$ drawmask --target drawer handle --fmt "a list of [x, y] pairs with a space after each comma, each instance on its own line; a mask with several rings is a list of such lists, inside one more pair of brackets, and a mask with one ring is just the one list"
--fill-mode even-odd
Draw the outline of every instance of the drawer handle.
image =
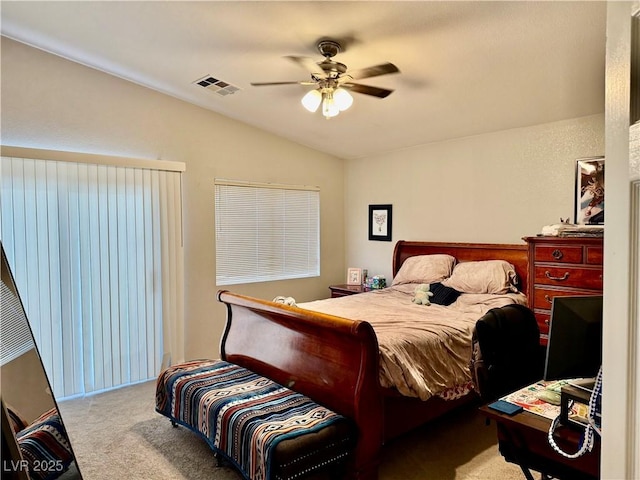
[[555, 260], [559, 260], [563, 257], [563, 253], [559, 249], [555, 249], [552, 253], [552, 255]]
[[563, 281], [569, 278], [569, 272], [565, 272], [563, 276], [562, 277], [558, 277], [552, 276], [550, 272], [549, 271], [545, 271], [545, 275], [548, 279], [558, 281]]
[[552, 299], [549, 295], [545, 294], [544, 297], [547, 302], [551, 304], [552, 304]]
[[550, 319], [545, 319], [544, 321], [545, 325], [549, 325], [550, 323]]

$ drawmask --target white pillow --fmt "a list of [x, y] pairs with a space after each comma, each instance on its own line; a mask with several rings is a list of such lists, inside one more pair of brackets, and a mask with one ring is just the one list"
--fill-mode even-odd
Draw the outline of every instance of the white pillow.
[[433, 283], [440, 282], [451, 275], [456, 261], [454, 257], [446, 254], [434, 254], [432, 255], [420, 255], [407, 258], [403, 263], [400, 269], [392, 281], [392, 285], [396, 285], [412, 283]]
[[517, 281], [517, 276], [514, 267], [509, 262], [502, 260], [487, 260], [483, 261], [463, 262], [456, 265], [451, 276], [441, 283], [464, 293], [476, 293], [501, 294], [518, 291], [516, 287]]

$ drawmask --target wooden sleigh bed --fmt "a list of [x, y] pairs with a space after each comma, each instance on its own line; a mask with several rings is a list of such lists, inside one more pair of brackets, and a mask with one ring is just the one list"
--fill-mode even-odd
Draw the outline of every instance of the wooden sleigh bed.
[[[350, 319], [231, 293], [227, 291], [218, 291], [218, 299], [227, 307], [227, 323], [221, 342], [221, 358], [244, 367], [301, 393], [336, 412], [353, 419], [358, 429], [359, 437], [350, 471], [353, 478], [376, 479], [382, 445], [387, 441], [442, 415], [462, 405], [477, 400], [477, 395], [473, 392], [454, 400], [446, 400], [436, 395], [425, 401], [402, 395], [394, 388], [382, 388], [379, 378], [380, 367], [378, 339], [370, 322]], [[527, 245], [421, 242], [398, 241], [393, 256], [393, 271], [394, 277], [408, 258], [421, 255], [447, 254], [455, 257], [458, 263], [487, 260], [504, 260], [513, 265], [519, 281], [518, 290], [526, 293], [527, 271]]]

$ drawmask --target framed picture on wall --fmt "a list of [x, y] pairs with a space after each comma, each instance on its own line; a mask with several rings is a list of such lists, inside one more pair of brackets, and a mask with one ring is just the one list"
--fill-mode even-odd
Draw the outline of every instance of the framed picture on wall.
[[358, 268], [348, 268], [347, 275], [347, 284], [350, 285], [361, 285], [362, 283], [362, 269]]
[[387, 204], [385, 205], [369, 205], [369, 240], [387, 241], [391, 241], [392, 237], [392, 205]]
[[591, 157], [577, 160], [576, 166], [575, 185], [575, 223], [583, 225], [604, 225], [605, 188], [604, 165], [604, 157]]

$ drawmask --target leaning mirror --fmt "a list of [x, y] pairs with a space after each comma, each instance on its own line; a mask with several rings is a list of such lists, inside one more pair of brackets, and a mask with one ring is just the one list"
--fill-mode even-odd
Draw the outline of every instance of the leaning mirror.
[[2, 251], [0, 317], [0, 394], [2, 406], [2, 478], [13, 479], [51, 480], [58, 479], [70, 480], [82, 478], [75, 459], [72, 448], [38, 351], [34, 341], [31, 329], [3, 248], [0, 241]]

